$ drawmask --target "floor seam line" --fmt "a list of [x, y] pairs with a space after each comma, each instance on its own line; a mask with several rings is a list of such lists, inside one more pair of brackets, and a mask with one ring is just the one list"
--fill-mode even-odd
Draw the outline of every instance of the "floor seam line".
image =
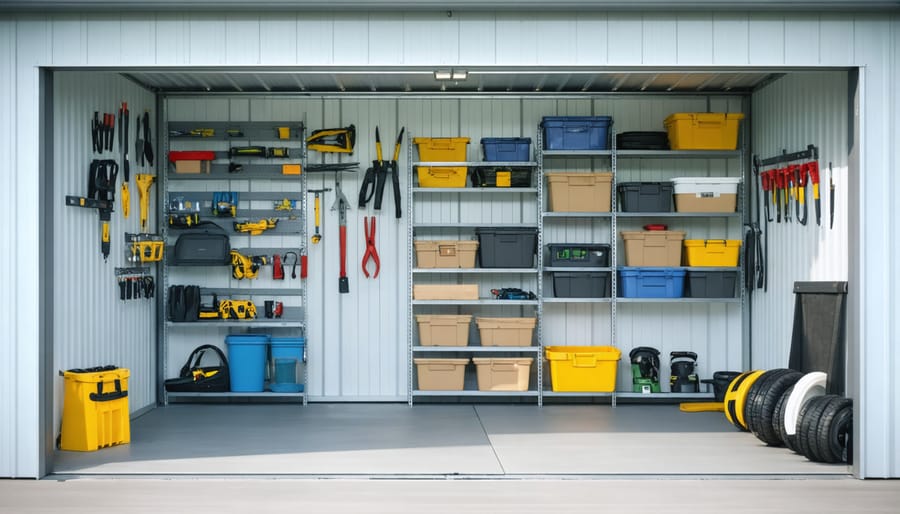
[[487, 431], [484, 423], [481, 418], [476, 405], [471, 405], [474, 413], [481, 427], [490, 447], [493, 454], [500, 468], [503, 475], [507, 475], [507, 471], [500, 458], [494, 446], [490, 436]]

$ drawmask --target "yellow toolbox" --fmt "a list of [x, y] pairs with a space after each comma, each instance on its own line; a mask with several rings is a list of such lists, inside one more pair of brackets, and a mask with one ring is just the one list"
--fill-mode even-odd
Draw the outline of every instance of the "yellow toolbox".
[[420, 187], [429, 188], [464, 188], [466, 185], [467, 171], [467, 167], [435, 167], [417, 166], [417, 173]]
[[549, 346], [544, 349], [546, 357], [550, 364], [551, 385], [554, 392], [613, 392], [616, 386], [617, 364], [622, 353], [617, 348], [609, 346]]
[[415, 240], [414, 244], [416, 256], [416, 264], [418, 268], [474, 268], [476, 252], [479, 245], [479, 241], [469, 240]]
[[611, 204], [611, 193], [612, 173], [605, 172], [597, 173], [585, 173], [555, 172], [546, 174], [550, 193], [549, 198], [549, 212], [609, 212]]
[[740, 249], [742, 244], [742, 240], [684, 240], [684, 262], [686, 266], [703, 267], [735, 267], [738, 265]]
[[526, 358], [521, 357], [517, 358], [472, 358], [476, 366], [478, 387], [479, 391], [524, 391], [528, 390], [530, 371], [533, 361], [531, 357]]
[[415, 284], [413, 287], [413, 299], [418, 300], [478, 300], [478, 284]]
[[417, 369], [418, 390], [463, 390], [465, 374], [465, 368], [469, 361], [469, 358], [415, 358], [414, 363]]
[[[449, 138], [414, 138], [413, 142], [417, 145], [420, 161], [443, 162], [466, 162], [466, 152], [470, 138], [464, 137], [451, 137]], [[468, 168], [464, 166], [454, 167], [438, 167], [418, 166], [417, 173], [420, 187], [433, 188], [462, 188], [466, 186]]]
[[684, 231], [665, 231], [649, 230], [647, 231], [622, 231], [621, 235], [625, 244], [625, 258], [627, 266], [646, 267], [680, 267], [682, 254], [682, 243], [685, 235]]
[[738, 129], [739, 123], [745, 116], [740, 113], [675, 113], [668, 116], [664, 121], [664, 125], [667, 131], [671, 150], [733, 150], [737, 149]]
[[472, 315], [415, 315], [419, 331], [419, 344], [423, 346], [468, 346], [469, 330]]
[[128, 369], [109, 366], [105, 368], [95, 368], [84, 370], [71, 370], [64, 372], [64, 393], [63, 412], [60, 439], [60, 449], [71, 451], [93, 451], [110, 446], [130, 443], [130, 423], [128, 397], [128, 379], [130, 374]]
[[511, 317], [477, 317], [476, 321], [482, 346], [504, 346], [523, 347], [532, 345], [533, 334], [536, 323], [536, 318]]

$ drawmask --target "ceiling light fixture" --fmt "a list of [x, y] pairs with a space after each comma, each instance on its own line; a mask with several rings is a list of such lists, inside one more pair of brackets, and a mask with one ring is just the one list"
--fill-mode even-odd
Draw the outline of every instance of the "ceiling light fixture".
[[434, 76], [435, 80], [443, 81], [447, 81], [451, 80], [456, 81], [467, 80], [468, 76], [468, 72], [466, 70], [444, 69], [434, 70]]
[[468, 72], [465, 70], [454, 70], [456, 69], [452, 70], [452, 79], [455, 80], [467, 80], [468, 76]]

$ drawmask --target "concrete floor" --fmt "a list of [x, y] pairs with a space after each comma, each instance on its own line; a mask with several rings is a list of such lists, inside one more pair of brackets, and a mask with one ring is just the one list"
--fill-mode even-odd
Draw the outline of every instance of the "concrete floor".
[[57, 452], [54, 469], [57, 476], [147, 476], [238, 477], [256, 476], [279, 477], [469, 478], [654, 477], [847, 477], [848, 466], [816, 464], [783, 448], [767, 448], [752, 435], [735, 430], [720, 413], [683, 413], [674, 405], [551, 405], [540, 408], [533, 405], [420, 405], [390, 404], [232, 405], [180, 404], [156, 409], [132, 422], [132, 443], [92, 452]]

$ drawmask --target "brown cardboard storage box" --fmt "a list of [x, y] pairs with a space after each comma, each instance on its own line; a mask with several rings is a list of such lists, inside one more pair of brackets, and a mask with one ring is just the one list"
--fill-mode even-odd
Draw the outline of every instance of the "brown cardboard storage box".
[[414, 242], [416, 257], [416, 267], [421, 268], [475, 268], [475, 257], [479, 242], [471, 240], [418, 240]]
[[478, 300], [478, 284], [461, 284], [457, 285], [445, 284], [417, 284], [413, 286], [413, 299], [418, 300]]
[[465, 368], [469, 361], [469, 358], [413, 358], [417, 370], [418, 390], [463, 390], [464, 384]]
[[423, 346], [468, 346], [469, 330], [472, 315], [416, 315], [419, 332], [419, 344]]
[[549, 200], [549, 212], [610, 212], [611, 200], [611, 189], [612, 173], [579, 173], [557, 172], [546, 174], [550, 193]]
[[682, 247], [685, 232], [681, 231], [622, 231], [621, 235], [625, 243], [626, 266], [663, 267], [676, 267], [681, 265]]
[[479, 317], [475, 319], [479, 330], [481, 346], [532, 346], [533, 332], [536, 325], [536, 318], [501, 318]]
[[477, 378], [479, 391], [528, 391], [530, 369], [534, 358], [472, 358], [477, 368]]
[[192, 160], [180, 160], [175, 162], [175, 173], [180, 174], [199, 174], [201, 173], [210, 174], [210, 161]]

